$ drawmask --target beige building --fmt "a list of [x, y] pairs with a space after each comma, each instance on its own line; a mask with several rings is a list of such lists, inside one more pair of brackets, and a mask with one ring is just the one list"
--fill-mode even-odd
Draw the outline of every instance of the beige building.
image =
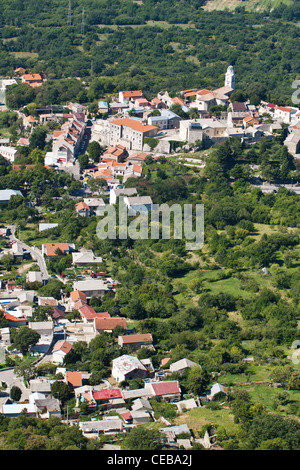
[[144, 124], [143, 122], [134, 119], [128, 118], [122, 118], [110, 122], [109, 141], [109, 145], [115, 145], [120, 144], [125, 146], [129, 150], [143, 150], [144, 138], [147, 137], [155, 137], [158, 131], [158, 127], [156, 126]]

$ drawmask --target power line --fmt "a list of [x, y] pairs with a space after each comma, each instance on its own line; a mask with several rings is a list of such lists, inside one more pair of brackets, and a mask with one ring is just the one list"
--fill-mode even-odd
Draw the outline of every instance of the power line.
[[84, 9], [83, 7], [82, 14], [81, 30], [81, 34], [84, 35], [85, 33], [85, 14]]
[[71, 10], [71, 0], [69, 0], [68, 11], [68, 18], [67, 22], [68, 26], [71, 26], [72, 25]]

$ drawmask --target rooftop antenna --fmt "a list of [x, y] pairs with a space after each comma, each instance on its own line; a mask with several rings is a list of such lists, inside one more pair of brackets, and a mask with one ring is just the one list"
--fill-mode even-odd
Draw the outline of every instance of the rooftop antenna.
[[68, 26], [71, 26], [72, 25], [71, 12], [71, 0], [69, 0], [68, 11], [68, 18], [67, 22]]
[[85, 33], [85, 14], [84, 9], [83, 7], [82, 14], [81, 30], [81, 34], [84, 35]]

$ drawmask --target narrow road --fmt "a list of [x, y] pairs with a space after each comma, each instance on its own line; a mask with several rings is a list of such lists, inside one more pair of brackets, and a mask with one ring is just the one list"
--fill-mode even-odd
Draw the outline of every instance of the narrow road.
[[49, 275], [47, 269], [45, 260], [40, 249], [39, 250], [36, 246], [30, 247], [32, 246], [27, 245], [15, 236], [16, 230], [16, 226], [14, 225], [9, 226], [9, 227], [11, 231], [10, 240], [14, 240], [19, 242], [23, 248], [25, 250], [30, 252], [32, 257], [37, 263], [39, 267], [40, 271], [42, 275], [42, 279], [46, 282], [49, 278]]

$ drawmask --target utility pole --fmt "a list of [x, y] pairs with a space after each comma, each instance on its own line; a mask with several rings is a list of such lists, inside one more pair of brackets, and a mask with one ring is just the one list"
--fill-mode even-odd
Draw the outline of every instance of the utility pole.
[[68, 18], [67, 22], [68, 26], [71, 26], [72, 25], [71, 12], [71, 0], [69, 0], [68, 11]]
[[82, 14], [81, 30], [81, 34], [84, 35], [85, 33], [85, 14], [84, 9], [83, 7]]

